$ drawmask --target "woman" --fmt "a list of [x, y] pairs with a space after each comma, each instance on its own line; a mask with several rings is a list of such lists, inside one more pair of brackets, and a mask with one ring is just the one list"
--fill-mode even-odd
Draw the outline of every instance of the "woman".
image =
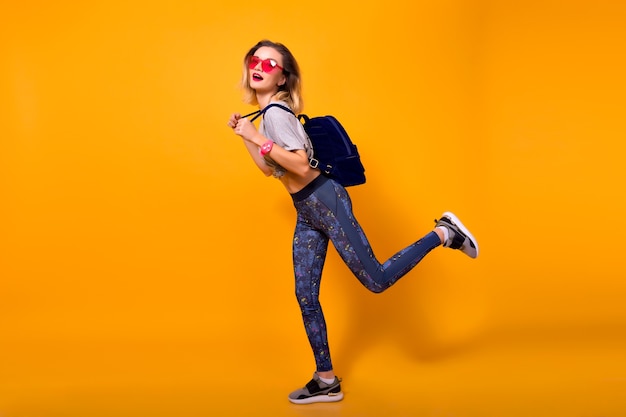
[[[447, 212], [437, 221], [434, 229], [419, 240], [400, 251], [382, 264], [377, 260], [363, 231], [353, 214], [349, 195], [344, 188], [309, 165], [313, 150], [301, 123], [290, 113], [273, 105], [264, 113], [258, 129], [251, 121], [237, 113], [231, 115], [228, 125], [240, 136], [253, 161], [266, 176], [272, 175], [280, 180], [292, 198], [297, 214], [297, 221], [293, 241], [293, 260], [296, 294], [301, 311], [307, 336], [311, 345], [316, 364], [316, 370], [311, 381], [289, 395], [289, 401], [299, 404], [340, 401], [343, 397], [339, 380], [334, 373], [327, 338], [326, 326], [319, 300], [319, 287], [329, 239], [345, 263], [365, 287], [376, 293], [384, 291], [417, 265], [428, 252], [441, 245], [460, 250], [474, 259], [478, 254], [478, 246], [472, 235], [452, 213]], [[252, 47], [244, 57], [242, 84], [246, 102], [263, 109], [270, 103], [276, 102], [289, 107], [297, 115], [302, 109], [300, 70], [294, 57], [284, 45], [264, 40]]]

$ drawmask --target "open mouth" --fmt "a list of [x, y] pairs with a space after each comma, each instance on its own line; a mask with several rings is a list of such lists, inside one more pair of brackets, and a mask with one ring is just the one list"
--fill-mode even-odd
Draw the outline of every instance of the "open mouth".
[[256, 73], [255, 72], [252, 76], [252, 79], [255, 81], [262, 81], [263, 79], [263, 78], [260, 74]]

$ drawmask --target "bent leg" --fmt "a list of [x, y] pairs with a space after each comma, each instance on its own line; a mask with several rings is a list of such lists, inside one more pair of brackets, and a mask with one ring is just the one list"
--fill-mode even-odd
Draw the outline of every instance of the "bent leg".
[[398, 252], [382, 264], [376, 258], [365, 234], [353, 213], [350, 197], [344, 188], [336, 184], [332, 187], [323, 187], [315, 193], [319, 199], [319, 203], [326, 207], [325, 214], [322, 219], [324, 223], [324, 229], [338, 252], [346, 264], [365, 287], [376, 293], [382, 292], [391, 286], [412, 269], [432, 250], [441, 244], [441, 240], [435, 232], [430, 232], [422, 238]]

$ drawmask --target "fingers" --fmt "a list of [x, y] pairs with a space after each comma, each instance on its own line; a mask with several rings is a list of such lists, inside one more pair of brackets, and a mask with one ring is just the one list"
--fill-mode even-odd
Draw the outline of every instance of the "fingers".
[[230, 128], [232, 128], [235, 134], [238, 135], [247, 140], [254, 135], [256, 129], [253, 123], [248, 119], [242, 116], [238, 113], [234, 113], [230, 118], [227, 124]]
[[235, 114], [232, 114], [227, 124], [230, 127], [234, 129], [237, 125], [238, 122], [241, 118], [241, 114], [237, 113], [233, 113]]
[[243, 136], [245, 131], [247, 130], [247, 126], [250, 125], [250, 121], [248, 119], [244, 118], [239, 118], [236, 122], [234, 128], [235, 133], [241, 136]]

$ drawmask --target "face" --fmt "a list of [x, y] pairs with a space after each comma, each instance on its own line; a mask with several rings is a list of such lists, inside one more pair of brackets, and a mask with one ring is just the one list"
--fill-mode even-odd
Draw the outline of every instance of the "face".
[[281, 54], [273, 48], [269, 47], [260, 47], [249, 60], [249, 77], [250, 87], [254, 89], [258, 92], [265, 91], [277, 91], [279, 86], [283, 85], [287, 79], [283, 73], [283, 58]]

